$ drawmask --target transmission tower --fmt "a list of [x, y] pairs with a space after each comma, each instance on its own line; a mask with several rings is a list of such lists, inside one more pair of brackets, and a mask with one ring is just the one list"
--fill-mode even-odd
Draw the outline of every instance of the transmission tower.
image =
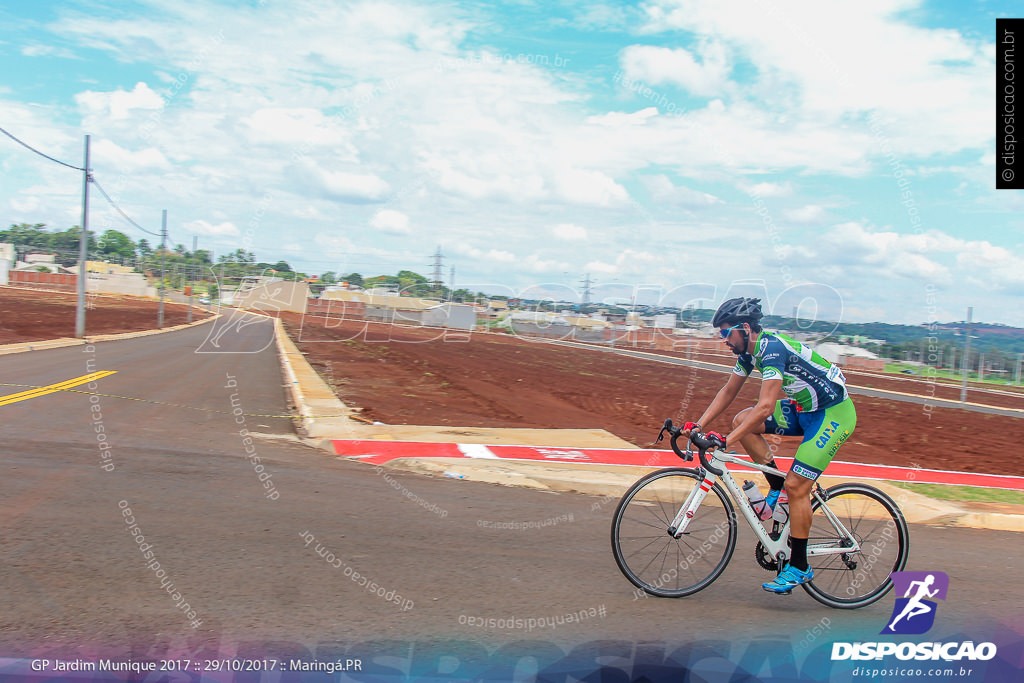
[[589, 304], [591, 300], [591, 286], [593, 282], [590, 278], [590, 274], [586, 273], [584, 279], [580, 282], [583, 286], [582, 301], [581, 307]]
[[443, 265], [442, 261], [443, 257], [440, 246], [439, 244], [433, 258], [433, 272], [432, 285], [434, 296], [440, 297], [443, 290], [442, 269]]

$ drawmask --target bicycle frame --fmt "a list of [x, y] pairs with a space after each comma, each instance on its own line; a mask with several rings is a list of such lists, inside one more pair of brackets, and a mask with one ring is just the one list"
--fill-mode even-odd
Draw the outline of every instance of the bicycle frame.
[[[789, 557], [789, 520], [784, 524], [777, 540], [773, 540], [755, 512], [748, 498], [725, 465], [730, 463], [785, 477], [786, 473], [769, 466], [747, 461], [728, 453], [713, 451], [709, 460], [712, 466], [722, 470], [721, 477], [702, 467], [697, 469], [704, 476], [700, 486], [695, 486], [669, 527], [669, 533], [678, 538], [683, 534], [704, 498], [714, 485], [720, 480], [764, 548], [781, 563]], [[842, 537], [850, 541], [851, 545], [837, 548], [834, 544], [808, 544], [807, 551], [808, 557], [822, 555], [860, 552], [860, 544], [831, 511], [816, 486], [811, 495], [819, 501], [822, 511]], [[686, 451], [690, 455], [698, 455], [694, 452]]]

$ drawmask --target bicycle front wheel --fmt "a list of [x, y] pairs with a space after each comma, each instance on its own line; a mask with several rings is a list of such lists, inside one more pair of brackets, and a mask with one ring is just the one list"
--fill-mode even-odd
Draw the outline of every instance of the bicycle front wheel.
[[[825, 507], [816, 498], [812, 504], [812, 523], [808, 545], [808, 561], [814, 572], [814, 579], [803, 587], [815, 600], [832, 607], [846, 609], [860, 608], [876, 602], [892, 588], [891, 572], [903, 570], [907, 562], [909, 550], [909, 530], [901, 511], [890, 497], [878, 489], [864, 484], [850, 483], [830, 487]], [[810, 551], [814, 548], [833, 550], [854, 546], [854, 540], [859, 547], [859, 552], [814, 555]], [[844, 533], [825, 513], [826, 505], [849, 534]]]
[[694, 469], [672, 468], [654, 472], [637, 481], [622, 497], [615, 512], [611, 532], [611, 542], [616, 561], [623, 574], [636, 586], [649, 594], [661, 597], [682, 597], [697, 592], [712, 583], [725, 569], [735, 549], [737, 534], [735, 510], [727, 495], [717, 482], [708, 493], [690, 521], [685, 532], [677, 540], [668, 530], [673, 520], [693, 490], [703, 481]]

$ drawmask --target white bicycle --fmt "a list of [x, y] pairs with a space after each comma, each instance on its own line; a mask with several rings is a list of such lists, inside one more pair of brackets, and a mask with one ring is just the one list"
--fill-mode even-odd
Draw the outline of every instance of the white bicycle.
[[[771, 529], [764, 526], [726, 464], [733, 464], [781, 476], [786, 473], [716, 450], [716, 441], [692, 432], [689, 440], [697, 447], [701, 468], [669, 468], [650, 473], [635, 483], [622, 497], [615, 512], [611, 532], [612, 547], [618, 567], [633, 584], [653, 596], [682, 597], [697, 593], [720, 577], [734, 553], [737, 537], [736, 506], [759, 540], [753, 555], [764, 570], [780, 572], [789, 557], [789, 522], [771, 521]], [[909, 529], [901, 511], [888, 494], [862, 483], [843, 483], [823, 490], [816, 482], [812, 495], [812, 524], [806, 553], [815, 578], [802, 586], [816, 600], [831, 607], [845, 609], [861, 608], [880, 599], [892, 588], [891, 572], [904, 570], [909, 555]], [[659, 443], [668, 432], [673, 451], [686, 462], [694, 460], [693, 450], [681, 451], [676, 442], [683, 430], [667, 419], [658, 437]]]

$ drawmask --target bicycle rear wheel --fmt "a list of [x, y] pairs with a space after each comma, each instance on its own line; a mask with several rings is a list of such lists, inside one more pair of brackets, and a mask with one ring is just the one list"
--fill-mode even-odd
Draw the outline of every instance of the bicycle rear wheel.
[[727, 495], [717, 483], [707, 494], [681, 537], [677, 539], [668, 533], [669, 526], [693, 490], [703, 481], [694, 469], [671, 468], [651, 473], [638, 481], [624, 494], [616, 509], [611, 530], [611, 543], [616, 561], [623, 574], [636, 586], [649, 594], [661, 597], [682, 597], [699, 591], [714, 581], [725, 569], [735, 549], [737, 534], [735, 510]]
[[[909, 530], [901, 511], [893, 500], [883, 492], [866, 484], [848, 483], [828, 488], [827, 507], [839, 520], [860, 547], [859, 552], [807, 556], [815, 578], [803, 588], [816, 600], [833, 608], [852, 609], [870, 605], [885, 595], [893, 586], [889, 573], [904, 570], [909, 554]], [[812, 523], [807, 549], [823, 547], [839, 548], [854, 545], [825, 514], [823, 506], [815, 499], [812, 504]]]

